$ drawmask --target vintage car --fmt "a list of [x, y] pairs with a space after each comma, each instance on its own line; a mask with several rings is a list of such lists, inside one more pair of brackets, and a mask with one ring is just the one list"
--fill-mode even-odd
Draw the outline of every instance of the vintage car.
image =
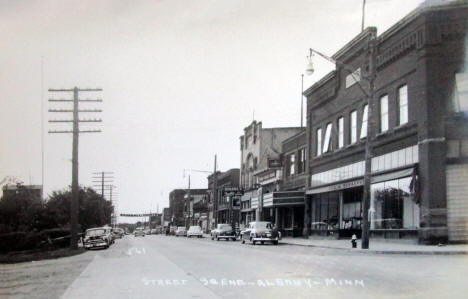
[[243, 245], [246, 241], [250, 241], [254, 245], [259, 241], [262, 245], [265, 242], [271, 242], [276, 246], [281, 238], [280, 234], [277, 230], [272, 223], [263, 221], [258, 221], [256, 222], [250, 222], [248, 228], [242, 232], [241, 237]]
[[200, 226], [190, 226], [188, 231], [187, 232], [187, 237], [196, 237], [201, 238], [203, 234]]
[[233, 229], [231, 224], [218, 224], [216, 228], [217, 229], [212, 230], [210, 234], [211, 236], [211, 240], [217, 239], [215, 240], [219, 241], [220, 239], [224, 239], [227, 241], [230, 239], [234, 241], [237, 239], [236, 233]]
[[112, 231], [113, 235], [114, 233], [115, 238], [121, 239], [125, 234], [124, 230], [120, 228], [113, 228]]
[[135, 229], [134, 234], [135, 237], [140, 236], [145, 237], [145, 232], [144, 228], [140, 227], [139, 227]]
[[107, 248], [113, 243], [113, 239], [112, 234], [110, 229], [102, 227], [98, 227], [100, 228], [94, 228], [86, 230], [85, 235], [83, 240], [83, 244], [85, 249], [100, 248]]
[[187, 236], [187, 231], [185, 227], [177, 227], [177, 231], [176, 229], [175, 234], [176, 237], [181, 236]]

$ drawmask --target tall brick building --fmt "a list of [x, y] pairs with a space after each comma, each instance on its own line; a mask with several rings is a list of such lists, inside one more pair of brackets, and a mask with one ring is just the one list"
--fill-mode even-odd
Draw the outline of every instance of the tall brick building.
[[[466, 2], [455, 1], [450, 4], [421, 6], [379, 36], [375, 28], [368, 28], [334, 54], [333, 58], [346, 64], [354, 70], [354, 76], [339, 66], [304, 92], [307, 99], [307, 156], [309, 177], [306, 191], [304, 227], [313, 234], [345, 237], [361, 231], [365, 141], [368, 137], [372, 150], [372, 165], [370, 218], [371, 238], [401, 238], [418, 240], [422, 243], [453, 242], [468, 242], [468, 134], [467, 107], [468, 77], [466, 71], [466, 33], [468, 14]], [[375, 40], [376, 57], [375, 97], [368, 108], [367, 99], [359, 85], [366, 86], [363, 78], [369, 75], [369, 44]], [[372, 126], [367, 133], [368, 120]]]

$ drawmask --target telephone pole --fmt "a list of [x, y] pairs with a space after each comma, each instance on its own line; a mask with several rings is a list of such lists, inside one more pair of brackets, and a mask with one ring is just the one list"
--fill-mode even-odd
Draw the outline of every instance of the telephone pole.
[[104, 199], [105, 193], [105, 188], [107, 188], [112, 185], [114, 177], [113, 178], [114, 173], [112, 172], [108, 172], [103, 171], [99, 172], [94, 172], [93, 175], [92, 179], [96, 179], [91, 182], [95, 183], [99, 183], [99, 185], [96, 184], [92, 187], [101, 188], [101, 194]]
[[52, 113], [72, 113], [73, 117], [72, 119], [58, 120], [49, 120], [50, 123], [73, 123], [72, 130], [60, 130], [48, 131], [48, 133], [73, 133], [72, 150], [72, 197], [70, 207], [70, 234], [71, 232], [70, 245], [70, 249], [77, 249], [78, 234], [78, 206], [79, 198], [78, 165], [78, 153], [79, 133], [97, 133], [102, 131], [100, 130], [79, 130], [79, 122], [90, 123], [102, 122], [101, 119], [79, 119], [79, 113], [99, 113], [103, 111], [100, 109], [79, 109], [79, 102], [102, 102], [102, 99], [96, 99], [92, 100], [88, 99], [84, 100], [79, 100], [79, 92], [99, 92], [103, 90], [99, 88], [92, 89], [88, 88], [82, 89], [75, 87], [71, 89], [48, 89], [49, 92], [62, 92], [73, 93], [73, 99], [49, 99], [49, 102], [64, 102], [73, 103], [73, 109], [49, 109], [48, 111]]

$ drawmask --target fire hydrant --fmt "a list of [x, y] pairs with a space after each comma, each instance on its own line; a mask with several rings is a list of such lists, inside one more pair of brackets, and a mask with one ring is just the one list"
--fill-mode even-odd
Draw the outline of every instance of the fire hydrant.
[[352, 236], [351, 242], [352, 244], [352, 248], [357, 248], [357, 237], [354, 233]]

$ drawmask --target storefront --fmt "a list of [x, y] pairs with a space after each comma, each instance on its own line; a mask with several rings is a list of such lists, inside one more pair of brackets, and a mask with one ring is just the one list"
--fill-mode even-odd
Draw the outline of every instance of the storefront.
[[[370, 237], [378, 238], [417, 239], [420, 217], [420, 205], [418, 195], [418, 182], [417, 165], [418, 159], [417, 146], [413, 146], [372, 158], [372, 168], [370, 210]], [[355, 233], [359, 238], [361, 233], [364, 165], [362, 161], [353, 164], [312, 175], [312, 188], [306, 191], [306, 200], [309, 207], [310, 231], [312, 235], [329, 236], [339, 238], [351, 237]], [[340, 177], [347, 180], [339, 181]]]
[[302, 233], [304, 222], [304, 191], [279, 191], [277, 192], [267, 193], [263, 195], [264, 220], [274, 223], [285, 236], [300, 236]]

